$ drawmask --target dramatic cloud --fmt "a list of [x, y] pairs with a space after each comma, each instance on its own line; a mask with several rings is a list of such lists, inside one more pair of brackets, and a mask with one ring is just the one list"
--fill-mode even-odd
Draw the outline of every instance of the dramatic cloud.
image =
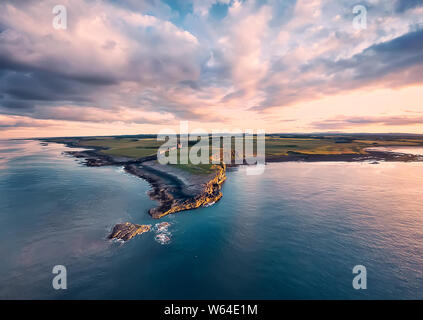
[[[423, 0], [371, 0], [355, 3], [345, 0], [244, 0], [146, 0], [136, 1], [64, 0], [60, 2], [67, 8], [68, 30], [54, 30], [52, 9], [57, 3], [51, 0], [38, 1], [34, 0], [19, 1], [3, 0], [0, 4], [0, 113], [11, 120], [1, 128], [14, 128], [32, 124], [41, 125], [47, 121], [74, 121], [75, 131], [84, 124], [131, 124], [164, 126], [182, 120], [190, 120], [200, 124], [241, 124], [262, 117], [261, 126], [275, 127], [284, 109], [329, 95], [340, 95], [353, 91], [423, 85]], [[367, 29], [357, 31], [353, 26], [353, 8], [357, 3], [367, 7]], [[351, 125], [347, 120], [323, 121], [310, 119], [309, 124], [315, 127]], [[376, 122], [389, 126], [392, 122]]]
[[17, 116], [8, 117], [2, 116], [0, 114], [0, 131], [5, 130], [7, 130], [13, 128], [31, 128], [44, 127], [49, 124], [43, 121], [39, 121], [29, 118]]
[[423, 0], [397, 0], [395, 8], [397, 12], [402, 13], [410, 9], [417, 8], [415, 7], [423, 6]]

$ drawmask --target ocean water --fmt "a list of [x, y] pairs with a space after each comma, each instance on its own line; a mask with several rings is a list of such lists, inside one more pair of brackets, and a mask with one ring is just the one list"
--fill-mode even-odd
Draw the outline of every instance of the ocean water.
[[[282, 163], [269, 164], [262, 176], [248, 176], [244, 167], [228, 172], [221, 201], [212, 206], [169, 216], [159, 220], [169, 222], [168, 234], [169, 242], [158, 242], [156, 231], [143, 234], [124, 244], [107, 240], [107, 236], [114, 223], [126, 221], [153, 225], [159, 222], [148, 217], [147, 210], [155, 204], [146, 194], [149, 187], [145, 181], [125, 173], [118, 167], [87, 168], [74, 159], [61, 153], [68, 148], [58, 144], [43, 146], [38, 141], [0, 141], [0, 299], [43, 299], [282, 299], [423, 299], [423, 163]], [[52, 286], [52, 268], [56, 265], [66, 265], [68, 290], [55, 291]], [[367, 270], [367, 290], [355, 290], [352, 285], [354, 265], [364, 265]]]
[[371, 147], [366, 149], [368, 150], [379, 151], [383, 151], [397, 153], [411, 154], [423, 156], [423, 147], [419, 146], [397, 146], [395, 147]]

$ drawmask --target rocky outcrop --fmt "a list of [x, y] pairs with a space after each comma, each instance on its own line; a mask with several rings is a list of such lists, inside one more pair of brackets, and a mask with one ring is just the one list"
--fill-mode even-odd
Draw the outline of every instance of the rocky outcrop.
[[224, 164], [218, 166], [217, 174], [208, 182], [200, 187], [198, 194], [193, 197], [183, 200], [174, 199], [165, 188], [160, 189], [152, 195], [152, 198], [158, 200], [161, 204], [159, 207], [150, 209], [149, 214], [154, 218], [158, 219], [166, 215], [186, 210], [194, 209], [209, 204], [216, 202], [222, 197], [221, 188], [223, 183], [226, 179], [226, 166]]
[[[168, 167], [157, 164], [156, 165], [144, 163], [143, 165], [134, 164], [126, 165], [125, 170], [130, 173], [148, 181], [153, 188], [148, 193], [151, 199], [158, 202], [160, 206], [149, 209], [149, 213], [153, 218], [158, 219], [166, 215], [186, 210], [194, 209], [209, 204], [216, 202], [222, 197], [221, 188], [223, 183], [226, 179], [226, 168], [225, 164], [215, 165], [216, 171], [214, 174], [199, 177], [194, 175], [187, 178], [192, 181], [184, 183], [180, 181], [175, 181], [174, 175], [159, 170]], [[170, 182], [165, 176], [172, 176], [173, 180]]]
[[159, 232], [167, 232], [169, 227], [170, 227], [171, 224], [168, 222], [161, 222], [163, 223], [159, 223], [155, 225], [155, 229]]
[[[168, 183], [159, 173], [154, 171], [151, 167], [145, 168], [141, 165], [134, 164], [130, 164], [125, 166], [126, 171], [147, 180], [151, 184], [152, 189], [149, 193], [151, 198], [159, 202], [159, 206], [149, 210], [149, 214], [154, 218], [158, 219], [166, 215], [186, 210], [194, 209], [209, 204], [216, 202], [222, 197], [221, 188], [223, 183], [226, 179], [226, 167], [224, 164], [220, 165], [216, 165], [216, 172], [211, 179], [204, 183], [197, 185], [198, 190], [195, 195], [187, 197], [183, 192], [177, 196], [175, 195], [178, 188]], [[127, 223], [118, 224], [114, 227], [112, 232], [109, 236], [109, 239], [119, 239], [126, 241], [131, 239], [139, 234], [150, 231], [151, 226], [147, 225], [139, 225], [126, 222]], [[164, 221], [159, 227], [167, 228], [168, 223]]]
[[[98, 147], [89, 147], [94, 150], [72, 151], [65, 152], [74, 157], [84, 159], [84, 165], [95, 167], [114, 165], [120, 165], [129, 173], [142, 178], [149, 182], [152, 188], [148, 193], [151, 199], [155, 200], [159, 203], [158, 207], [149, 209], [149, 213], [153, 218], [158, 219], [164, 216], [178, 212], [193, 209], [212, 204], [220, 200], [222, 196], [221, 190], [223, 182], [226, 180], [226, 165], [222, 163], [214, 165], [215, 172], [204, 174], [192, 174], [176, 168], [172, 166], [160, 165], [157, 161], [157, 155], [136, 159], [130, 159], [123, 157], [118, 157], [99, 153], [104, 148]], [[139, 234], [150, 231], [151, 226], [135, 224], [128, 222], [115, 225], [108, 239], [119, 239], [125, 241], [129, 240]], [[81, 147], [73, 141], [60, 140], [55, 142], [64, 143], [69, 147]]]
[[111, 233], [108, 237], [110, 239], [119, 239], [125, 241], [129, 240], [136, 236], [137, 235], [147, 232], [151, 230], [151, 225], [143, 225], [133, 224], [129, 222], [124, 223], [115, 225]]
[[83, 151], [67, 151], [64, 153], [72, 156], [76, 158], [79, 158], [84, 160], [83, 162], [86, 166], [91, 167], [98, 167], [105, 166], [114, 165], [118, 164], [110, 157], [105, 155], [100, 155], [94, 151], [87, 150]]

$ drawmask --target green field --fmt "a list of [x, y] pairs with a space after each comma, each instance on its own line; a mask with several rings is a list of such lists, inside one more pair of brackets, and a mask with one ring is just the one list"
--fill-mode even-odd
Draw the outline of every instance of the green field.
[[312, 154], [334, 155], [335, 154], [357, 154], [364, 153], [363, 146], [362, 144], [356, 142], [346, 143], [337, 143], [331, 139], [301, 139], [279, 138], [268, 138], [266, 141], [266, 157], [273, 157], [286, 156], [291, 153]]
[[[353, 154], [366, 154], [365, 148], [377, 146], [423, 146], [423, 136], [377, 135], [284, 135], [270, 135], [266, 136], [266, 159], [278, 158], [282, 158], [286, 156], [298, 154], [305, 155], [330, 155]], [[163, 141], [157, 141], [153, 135], [147, 136], [125, 137], [95, 137], [65, 138], [45, 139], [55, 142], [70, 142], [75, 146], [97, 148], [99, 153], [118, 157], [125, 157], [133, 159], [139, 159], [157, 154], [157, 150], [163, 143]], [[187, 164], [176, 164], [177, 167], [195, 174], [206, 174], [211, 172], [216, 169], [211, 165], [205, 164], [195, 165], [191, 163]], [[196, 143], [190, 142], [189, 147]], [[234, 144], [234, 138], [232, 138], [232, 144]]]
[[85, 147], [99, 147], [104, 149], [99, 151], [99, 153], [115, 156], [120, 156], [137, 159], [156, 154], [158, 149], [162, 143], [152, 138], [141, 139], [133, 138], [121, 138], [105, 137], [107, 138], [84, 139], [79, 141], [79, 145]]
[[365, 149], [369, 147], [384, 146], [423, 146], [423, 137], [410, 139], [399, 136], [374, 136], [336, 135], [331, 135], [325, 136], [320, 136], [293, 137], [275, 136], [270, 136], [266, 138], [266, 158], [269, 159], [277, 157], [286, 156], [293, 154], [316, 155], [330, 155], [353, 154], [366, 154]]
[[176, 164], [175, 166], [178, 168], [188, 172], [192, 174], [208, 174], [212, 173], [217, 170], [216, 165], [208, 164], [196, 164], [198, 165], [190, 164]]

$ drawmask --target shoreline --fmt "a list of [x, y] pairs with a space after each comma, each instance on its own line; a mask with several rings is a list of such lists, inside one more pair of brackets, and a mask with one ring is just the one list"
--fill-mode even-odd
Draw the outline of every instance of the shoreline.
[[275, 157], [266, 158], [266, 163], [287, 162], [297, 161], [310, 162], [354, 162], [375, 161], [398, 162], [423, 162], [423, 156], [412, 154], [394, 152], [386, 151], [366, 151], [366, 154], [330, 154], [326, 155], [322, 154], [293, 154]]
[[[151, 208], [148, 212], [153, 218], [158, 219], [169, 214], [196, 208], [218, 201], [222, 196], [220, 189], [222, 184], [226, 178], [226, 168], [225, 164], [217, 165], [214, 173], [200, 176], [185, 174], [184, 180], [188, 180], [185, 184], [175, 171], [163, 170], [167, 167], [160, 164], [154, 164], [157, 158], [156, 156], [152, 156], [134, 160], [134, 159], [125, 161], [111, 156], [98, 154], [94, 151], [88, 151], [65, 151], [64, 153], [79, 159], [83, 159], [82, 163], [86, 166], [90, 167], [111, 166], [122, 166], [126, 172], [147, 181], [150, 185], [151, 189], [148, 193], [151, 199], [159, 203], [158, 207]], [[178, 174], [182, 174], [181, 170]]]
[[[72, 156], [77, 159], [82, 159], [81, 163], [88, 167], [115, 166], [122, 166], [126, 172], [147, 181], [152, 189], [148, 192], [149, 198], [158, 202], [158, 206], [149, 209], [148, 212], [151, 217], [155, 219], [159, 219], [167, 215], [183, 211], [194, 209], [215, 203], [220, 200], [223, 195], [221, 191], [222, 185], [226, 178], [226, 165], [216, 165], [215, 172], [205, 175], [195, 175], [185, 174], [184, 180], [188, 182], [183, 182], [174, 171], [164, 170], [166, 166], [155, 164], [157, 157], [156, 155], [137, 159], [133, 159], [100, 154], [98, 151], [103, 150], [103, 148], [93, 147], [86, 147], [87, 150], [77, 151], [63, 151], [63, 154]], [[125, 241], [132, 239], [136, 235], [141, 234], [150, 230], [149, 225], [140, 225], [129, 222], [116, 224], [113, 228], [107, 239], [117, 239]], [[84, 148], [72, 142], [58, 141], [36, 139], [42, 143], [59, 143], [71, 148]]]
[[[149, 156], [137, 159], [107, 155], [98, 152], [106, 148], [98, 147], [82, 147], [72, 141], [55, 141], [51, 139], [35, 139], [41, 143], [59, 143], [71, 148], [87, 149], [80, 151], [63, 151], [63, 153], [82, 160], [82, 164], [88, 167], [115, 166], [122, 166], [126, 172], [145, 180], [150, 184], [151, 188], [148, 192], [150, 199], [157, 201], [159, 206], [148, 209], [149, 215], [155, 219], [159, 219], [167, 215], [211, 205], [219, 201], [223, 195], [221, 191], [222, 185], [226, 179], [227, 166], [223, 163], [216, 166], [214, 172], [210, 174], [198, 175], [191, 174], [167, 165], [157, 164], [157, 155]], [[288, 162], [356, 162], [373, 161], [402, 162], [423, 161], [423, 156], [385, 151], [366, 151], [366, 154], [305, 154], [293, 153], [288, 155], [267, 158], [265, 163]], [[108, 238], [126, 241], [151, 229], [146, 225], [139, 225], [128, 222], [114, 225]], [[228, 168], [235, 167], [229, 164]]]

